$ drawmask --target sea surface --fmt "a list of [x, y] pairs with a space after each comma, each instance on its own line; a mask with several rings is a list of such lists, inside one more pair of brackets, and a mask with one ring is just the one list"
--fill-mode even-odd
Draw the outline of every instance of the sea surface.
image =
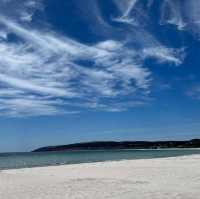
[[88, 163], [92, 162], [115, 161], [122, 160], [145, 159], [159, 158], [170, 157], [182, 156], [196, 154], [200, 154], [200, 150], [198, 149], [158, 149], [154, 150], [118, 150], [84, 151], [62, 152], [54, 152], [32, 153], [0, 153], [0, 170], [7, 169], [26, 168], [58, 165], [71, 164]]

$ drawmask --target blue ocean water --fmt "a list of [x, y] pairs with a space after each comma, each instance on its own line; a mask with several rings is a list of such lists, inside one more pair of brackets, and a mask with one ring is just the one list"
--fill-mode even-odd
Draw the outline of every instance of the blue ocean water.
[[122, 160], [141, 159], [148, 159], [157, 158], [172, 157], [188, 155], [196, 154], [200, 154], [200, 149], [168, 149], [160, 150], [119, 150], [85, 151], [62, 152], [28, 153], [0, 153], [0, 170], [7, 169], [25, 168], [34, 167], [48, 166], [68, 164], [72, 164], [85, 163], [93, 162], [114, 161]]

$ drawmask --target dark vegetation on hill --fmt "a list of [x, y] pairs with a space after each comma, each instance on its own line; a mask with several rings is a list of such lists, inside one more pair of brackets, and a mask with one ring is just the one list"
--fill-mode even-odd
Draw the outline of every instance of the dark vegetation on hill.
[[200, 148], [200, 139], [192, 139], [194, 140], [184, 141], [151, 141], [153, 142], [147, 141], [126, 141], [120, 142], [108, 141], [90, 142], [84, 143], [68, 144], [70, 145], [53, 146], [43, 147], [35, 150], [32, 152], [38, 152], [63, 151], [67, 151], [86, 150], [110, 150], [129, 149], [155, 149], [166, 148], [164, 149], [171, 148]]

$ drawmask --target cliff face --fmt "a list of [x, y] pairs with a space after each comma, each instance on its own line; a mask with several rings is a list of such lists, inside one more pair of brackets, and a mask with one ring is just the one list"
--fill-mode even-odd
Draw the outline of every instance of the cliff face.
[[106, 142], [96, 142], [80, 143], [67, 145], [55, 146], [50, 146], [37, 149], [32, 152], [36, 152], [65, 151], [85, 150], [103, 150], [132, 149], [149, 149], [168, 148], [200, 148], [200, 139], [192, 139], [194, 140], [184, 141], [157, 141], [153, 142], [141, 141], [134, 141], [118, 142], [114, 142], [110, 141]]

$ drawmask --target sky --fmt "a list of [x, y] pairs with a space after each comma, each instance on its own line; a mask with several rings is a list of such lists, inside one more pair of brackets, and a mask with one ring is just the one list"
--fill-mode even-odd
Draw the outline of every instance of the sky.
[[0, 0], [0, 152], [29, 151], [44, 146], [66, 144], [77, 142], [112, 140], [180, 140], [195, 138], [200, 138], [200, 2], [195, 0], [69, 0]]

